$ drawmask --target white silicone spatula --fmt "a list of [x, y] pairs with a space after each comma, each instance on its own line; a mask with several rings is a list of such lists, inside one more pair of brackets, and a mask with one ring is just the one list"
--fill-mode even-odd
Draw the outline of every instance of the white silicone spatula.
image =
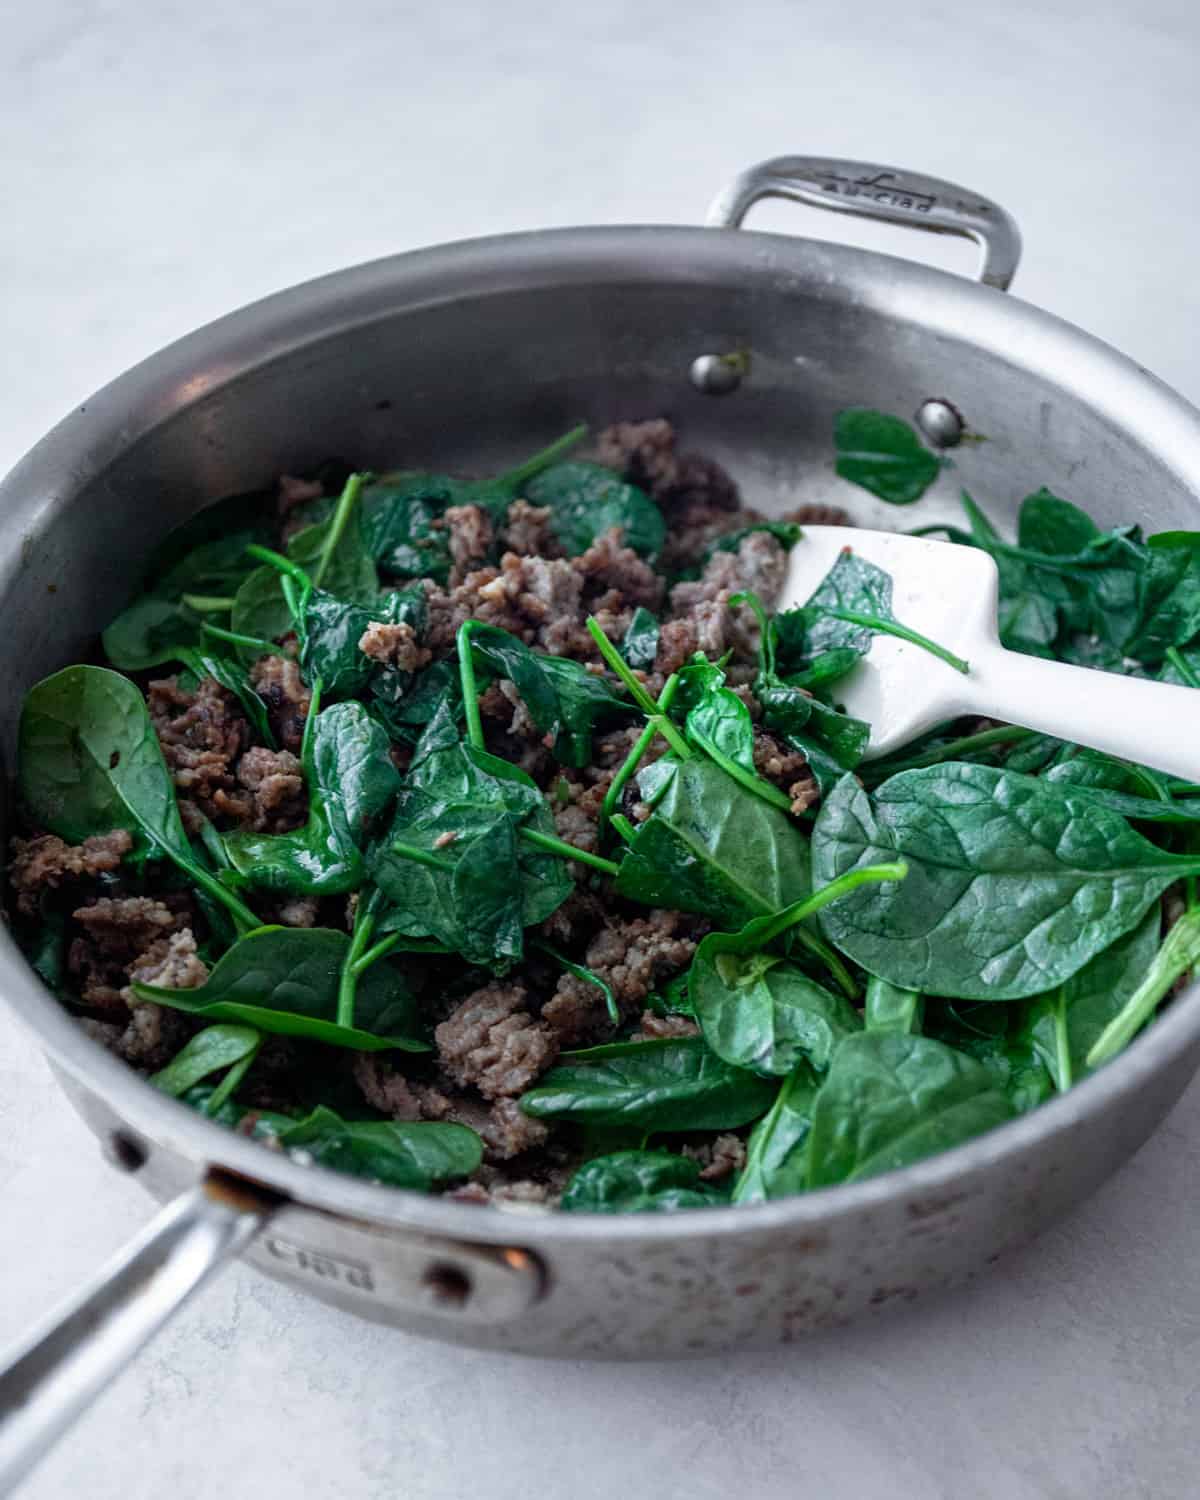
[[998, 574], [994, 560], [984, 551], [963, 545], [856, 528], [811, 526], [790, 552], [788, 575], [777, 608], [786, 609], [806, 603], [846, 547], [893, 578], [893, 612], [897, 620], [968, 661], [966, 676], [922, 648], [888, 635], [876, 635], [868, 655], [836, 687], [835, 696], [849, 713], [872, 724], [868, 758], [888, 754], [936, 725], [962, 715], [980, 715], [1044, 732], [1191, 780], [1200, 780], [1200, 691], [1041, 659], [1009, 651], [1000, 645], [997, 632]]

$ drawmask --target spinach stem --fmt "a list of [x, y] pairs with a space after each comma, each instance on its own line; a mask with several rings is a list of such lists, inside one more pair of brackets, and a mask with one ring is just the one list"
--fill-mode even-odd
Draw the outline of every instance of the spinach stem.
[[634, 699], [648, 717], [655, 717], [659, 711], [659, 706], [634, 674], [603, 630], [596, 618], [589, 615], [586, 621], [586, 625], [606, 663], [625, 685]]
[[939, 658], [964, 675], [969, 674], [969, 664], [946, 648], [897, 621], [853, 610], [843, 609], [829, 609], [821, 611], [830, 617], [863, 627], [877, 633], [889, 634], [918, 646]]
[[[599, 821], [601, 829], [610, 821], [626, 786], [646, 753], [657, 731], [655, 725], [648, 723], [613, 778], [603, 800]], [[664, 717], [669, 710], [681, 680], [678, 673], [672, 673], [665, 683], [657, 701], [657, 709]]]
[[523, 826], [518, 831], [520, 837], [546, 852], [567, 860], [576, 861], [592, 867], [614, 878], [619, 872], [619, 864], [590, 852], [578, 849], [566, 841]]
[[657, 713], [649, 719], [649, 726], [665, 740], [679, 759], [686, 760], [691, 758], [692, 750], [678, 730], [666, 715]]
[[793, 938], [812, 953], [812, 955], [824, 964], [835, 981], [849, 999], [856, 1000], [861, 990], [838, 953], [822, 938], [802, 926], [793, 930]]
[[629, 819], [624, 814], [616, 813], [610, 818], [611, 825], [627, 844], [631, 843], [635, 840], [637, 831]]
[[331, 517], [311, 579], [312, 585], [319, 588], [358, 502], [362, 489], [370, 476], [364, 473], [352, 473], [348, 478]]
[[403, 841], [396, 841], [391, 846], [392, 850], [400, 856], [433, 869], [442, 870], [453, 870], [453, 863], [418, 847], [408, 844]]
[[286, 604], [298, 634], [302, 623], [299, 600], [296, 582], [290, 574], [281, 574], [280, 583]]
[[782, 790], [725, 755], [714, 746], [701, 740], [701, 748], [719, 767], [751, 793], [771, 805], [791, 813], [792, 800]]
[[181, 602], [197, 613], [226, 613], [233, 609], [234, 601], [233, 597], [199, 595], [186, 593], [181, 596]]
[[474, 628], [479, 622], [472, 619], [463, 622], [457, 633], [456, 641], [467, 738], [469, 743], [478, 749], [485, 749], [484, 735], [478, 697], [477, 683], [470, 641]]
[[1103, 1031], [1087, 1055], [1086, 1065], [1093, 1068], [1109, 1060], [1124, 1048], [1152, 1016], [1177, 979], [1200, 963], [1200, 911], [1188, 911], [1178, 920], [1165, 939], [1141, 983], [1118, 1013]]
[[1192, 688], [1200, 688], [1200, 678], [1176, 646], [1172, 646], [1166, 649], [1165, 655], [1185, 684]]
[[1054, 1039], [1058, 1076], [1058, 1087], [1061, 1093], [1067, 1091], [1074, 1083], [1070, 1044], [1065, 989], [1060, 986], [1053, 1009]]
[[232, 631], [212, 624], [206, 620], [201, 623], [202, 632], [206, 635], [240, 646], [267, 654], [278, 653], [278, 645], [274, 642]]
[[864, 768], [862, 774], [882, 779], [905, 770], [917, 769], [947, 761], [1002, 743], [1023, 741], [1035, 736], [1038, 731], [1018, 726], [1002, 725], [960, 738], [903, 760], [886, 762], [882, 760]]
[[775, 645], [768, 616], [759, 596], [754, 591], [746, 590], [731, 595], [728, 602], [730, 607], [744, 606], [750, 608], [756, 617], [760, 628], [759, 669], [765, 675], [773, 675], [775, 671]]
[[827, 905], [865, 884], [903, 880], [908, 874], [908, 865], [903, 860], [879, 864], [849, 871], [830, 882], [819, 890], [785, 908], [766, 924], [759, 935], [758, 947], [764, 948], [784, 932], [800, 923]]
[[562, 966], [567, 972], [583, 982], [593, 985], [603, 991], [607, 1011], [611, 1022], [617, 1026], [620, 1022], [620, 1012], [611, 986], [603, 979], [587, 968], [576, 964], [549, 944], [540, 940], [534, 940], [531, 946], [545, 953]]
[[263, 1037], [261, 1032], [251, 1051], [237, 1063], [230, 1067], [220, 1083], [209, 1097], [204, 1106], [204, 1113], [210, 1116], [214, 1116], [235, 1091], [253, 1063], [262, 1045]]
[[307, 776], [310, 772], [310, 755], [317, 716], [319, 712], [323, 688], [323, 680], [319, 675], [314, 678], [311, 688], [310, 699], [305, 721], [302, 737], [300, 758]]
[[257, 543], [247, 544], [246, 550], [247, 554], [270, 566], [283, 574], [292, 578], [302, 587], [311, 585], [312, 581], [306, 571], [291, 559], [272, 549]]
[[449, 954], [451, 950], [435, 940], [413, 939], [397, 931], [381, 939], [363, 953], [353, 964], [355, 972], [359, 975], [374, 964], [385, 957], [402, 943], [406, 945], [404, 951], [422, 954]]
[[227, 908], [242, 931], [250, 931], [262, 925], [261, 919], [218, 879], [190, 860], [185, 860], [176, 855], [164, 844], [159, 845], [195, 883]]
[[524, 482], [540, 473], [573, 448], [588, 435], [588, 424], [581, 423], [515, 468], [504, 473], [501, 477], [503, 482], [515, 490]]
[[338, 1026], [353, 1028], [357, 981], [361, 970], [357, 965], [369, 943], [376, 921], [377, 889], [372, 889], [369, 894], [364, 887], [358, 894], [350, 946], [339, 977], [336, 1019]]

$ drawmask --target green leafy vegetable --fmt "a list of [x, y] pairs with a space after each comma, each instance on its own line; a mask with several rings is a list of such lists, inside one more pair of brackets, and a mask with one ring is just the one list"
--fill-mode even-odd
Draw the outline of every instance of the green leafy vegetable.
[[618, 894], [641, 903], [705, 914], [723, 921], [740, 921], [779, 910], [807, 894], [810, 885], [808, 842], [785, 813], [755, 796], [708, 759], [697, 757], [667, 770], [668, 778], [651, 817], [638, 827], [633, 841], [624, 854], [616, 884]]
[[836, 473], [892, 504], [907, 505], [921, 498], [937, 476], [941, 465], [938, 458], [923, 447], [915, 431], [899, 418], [865, 408], [851, 408], [838, 413], [835, 422]]
[[658, 620], [649, 610], [639, 605], [634, 611], [620, 646], [621, 654], [631, 669], [638, 670], [652, 670], [658, 652], [660, 629]]
[[986, 1067], [937, 1040], [890, 1031], [868, 1031], [845, 1039], [836, 1051], [828, 1075], [816, 1097], [809, 1147], [809, 1186], [814, 1188], [854, 1181], [903, 1166], [966, 1141], [1006, 1121], [1012, 1113], [1007, 1099]]
[[1131, 830], [1125, 820], [1068, 788], [991, 767], [955, 763], [897, 774], [869, 796], [851, 777], [842, 781], [823, 805], [813, 835], [813, 878], [824, 883], [850, 870], [901, 856], [910, 864], [909, 878], [900, 885], [855, 893], [821, 913], [825, 934], [839, 949], [872, 973], [906, 989], [984, 1000], [1014, 999], [1041, 992], [1067, 980], [1097, 954], [1138, 923], [1169, 883], [1200, 868], [1200, 859], [1166, 853]]
[[867, 1030], [893, 1030], [915, 1034], [921, 1031], [923, 1009], [922, 996], [914, 991], [901, 988], [873, 975], [868, 978], [863, 1023]]
[[659, 1151], [627, 1150], [591, 1159], [578, 1168], [568, 1183], [560, 1204], [563, 1211], [606, 1213], [633, 1212], [659, 1212], [718, 1205], [726, 1200], [724, 1194], [699, 1180], [699, 1165], [687, 1157]]
[[289, 1152], [302, 1152], [319, 1165], [399, 1188], [428, 1192], [434, 1184], [472, 1175], [482, 1160], [482, 1142], [476, 1133], [463, 1125], [441, 1122], [349, 1121], [322, 1104], [301, 1120], [291, 1121], [287, 1117], [260, 1113], [254, 1135], [274, 1139]]
[[356, 889], [366, 874], [362, 856], [377, 822], [382, 819], [399, 792], [400, 778], [389, 756], [387, 735], [358, 702], [346, 702], [315, 713], [302, 757], [309, 794], [309, 817], [304, 827], [290, 834], [263, 834], [246, 831], [228, 834], [223, 841], [231, 864], [246, 882], [258, 888], [306, 894], [338, 894]]
[[190, 989], [170, 989], [137, 983], [133, 987], [137, 996], [213, 1021], [229, 1022], [276, 1034], [301, 1037], [355, 1050], [428, 1051], [428, 1043], [418, 1036], [413, 992], [397, 968], [386, 962], [370, 967], [359, 981], [353, 1028], [336, 1024], [339, 981], [350, 947], [350, 937], [333, 929], [265, 927], [243, 936], [220, 960], [204, 984]]
[[228, 908], [236, 922], [245, 928], [259, 925], [257, 917], [243, 902], [198, 864], [182, 827], [174, 790], [141, 693], [132, 681], [106, 669], [83, 665], [69, 667], [33, 686], [24, 702], [19, 729], [19, 792], [33, 820], [71, 843], [121, 827], [139, 835], [173, 862], [197, 885]]
[[803, 1192], [809, 1183], [808, 1142], [812, 1127], [812, 1116], [820, 1082], [810, 1065], [803, 1060], [783, 1082], [771, 1108], [754, 1127], [748, 1138], [745, 1164], [733, 1186], [731, 1197], [733, 1203], [761, 1202]]
[[568, 462], [551, 466], [525, 486], [525, 496], [532, 504], [551, 509], [550, 528], [570, 555], [583, 554], [599, 536], [615, 526], [621, 530], [623, 544], [651, 560], [661, 551], [666, 535], [665, 521], [656, 503], [640, 489], [623, 481], [610, 469], [588, 462]]
[[611, 1044], [575, 1056], [551, 1069], [520, 1101], [523, 1111], [537, 1118], [567, 1118], [598, 1125], [637, 1125], [648, 1131], [669, 1130], [730, 1129], [754, 1119], [765, 1110], [773, 1097], [774, 1085], [752, 1073], [731, 1066], [711, 1052], [700, 1037]]
[[150, 1076], [149, 1082], [162, 1091], [174, 1097], [180, 1097], [214, 1072], [222, 1071], [253, 1059], [261, 1044], [261, 1033], [249, 1026], [221, 1024], [207, 1027], [189, 1040], [166, 1067]]

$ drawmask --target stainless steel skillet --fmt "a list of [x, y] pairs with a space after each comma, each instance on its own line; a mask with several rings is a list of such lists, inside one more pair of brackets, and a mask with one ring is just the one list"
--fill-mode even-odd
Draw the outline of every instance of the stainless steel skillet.
[[[664, 412], [739, 476], [750, 502], [768, 510], [834, 495], [828, 440], [833, 412], [852, 403], [913, 412], [929, 398], [948, 398], [988, 440], [962, 453], [959, 472], [1001, 517], [1041, 483], [1080, 502], [1104, 524], [1138, 519], [1154, 529], [1195, 525], [1200, 478], [1200, 414], [1132, 362], [1050, 315], [1004, 295], [1020, 245], [1004, 211], [962, 188], [878, 166], [785, 157], [749, 171], [716, 201], [711, 229], [642, 226], [545, 232], [449, 245], [348, 270], [270, 298], [191, 335], [126, 374], [65, 419], [0, 486], [0, 657], [6, 670], [0, 741], [10, 758], [21, 693], [35, 679], [76, 656], [123, 603], [134, 574], [159, 537], [205, 503], [339, 451], [363, 463], [493, 468], [574, 422]], [[1200, 997], [1189, 991], [1119, 1060], [1066, 1096], [972, 1144], [890, 1176], [765, 1206], [621, 1219], [502, 1213], [389, 1190], [301, 1165], [227, 1132], [162, 1096], [88, 1040], [0, 935], [0, 995], [38, 1036], [69, 1098], [118, 1164], [169, 1205], [134, 1246], [0, 1374], [0, 1486], [16, 1478], [86, 1402], [211, 1272], [235, 1254], [335, 1305], [414, 1332], [483, 1347], [572, 1356], [655, 1357], [771, 1343], [967, 1276], [1089, 1193], [1148, 1136], [1200, 1064]], [[784, 236], [729, 232], [764, 193], [978, 239], [984, 247], [983, 285], [889, 257]], [[863, 525], [895, 523], [884, 507], [855, 491], [852, 508]]]

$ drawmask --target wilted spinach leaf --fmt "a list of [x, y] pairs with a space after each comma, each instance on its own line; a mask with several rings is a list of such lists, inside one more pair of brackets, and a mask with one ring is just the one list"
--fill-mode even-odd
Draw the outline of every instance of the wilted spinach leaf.
[[1130, 829], [1125, 820], [1071, 789], [992, 767], [954, 763], [900, 773], [882, 784], [871, 798], [850, 776], [842, 781], [823, 805], [813, 835], [813, 878], [823, 883], [851, 869], [902, 856], [910, 865], [909, 879], [897, 886], [855, 893], [821, 913], [825, 936], [866, 970], [906, 989], [983, 1000], [1006, 1000], [1039, 993], [1069, 978], [1094, 956], [1139, 923], [1148, 908], [1171, 882], [1200, 869], [1200, 858], [1165, 853]]
[[666, 535], [665, 521], [657, 504], [638, 487], [625, 482], [610, 469], [589, 462], [565, 462], [549, 468], [525, 486], [525, 497], [534, 505], [551, 509], [550, 527], [569, 555], [582, 554], [602, 534], [615, 526], [621, 530], [623, 544], [651, 560], [661, 551]]
[[483, 1159], [481, 1137], [465, 1126], [445, 1122], [347, 1121], [327, 1106], [320, 1105], [301, 1120], [260, 1111], [253, 1133], [256, 1138], [274, 1139], [287, 1151], [304, 1151], [316, 1164], [399, 1188], [427, 1192], [434, 1183], [471, 1175]]
[[1003, 1123], [1012, 1112], [1005, 1096], [986, 1066], [935, 1040], [891, 1031], [868, 1031], [845, 1039], [836, 1050], [828, 1075], [816, 1098], [809, 1144], [809, 1186], [814, 1188], [858, 1180], [906, 1165], [959, 1144]]
[[710, 1051], [701, 1037], [611, 1044], [574, 1055], [553, 1068], [520, 1099], [522, 1110], [536, 1118], [568, 1118], [599, 1125], [635, 1124], [649, 1131], [678, 1131], [733, 1128], [756, 1118], [766, 1109], [774, 1094], [774, 1085], [752, 1073], [730, 1066]]
[[734, 1184], [731, 1196], [732, 1203], [761, 1202], [805, 1191], [808, 1184], [808, 1142], [812, 1126], [812, 1114], [820, 1082], [809, 1063], [802, 1061], [783, 1082], [771, 1108], [755, 1125], [748, 1138], [745, 1164]]
[[213, 1021], [230, 1022], [275, 1034], [301, 1037], [331, 1045], [365, 1051], [399, 1048], [408, 1051], [428, 1051], [428, 1043], [419, 1037], [414, 994], [398, 968], [384, 961], [366, 968], [357, 985], [354, 1028], [336, 1025], [339, 979], [351, 943], [347, 934], [333, 929], [262, 927], [240, 939], [219, 961], [203, 985], [186, 990], [134, 984], [137, 996]]
[[925, 448], [914, 430], [900, 418], [865, 408], [851, 408], [839, 412], [835, 420], [834, 441], [837, 455], [835, 468], [839, 476], [861, 486], [890, 504], [907, 505], [921, 498], [937, 476], [940, 468], [940, 460]]
[[591, 1159], [578, 1168], [570, 1179], [560, 1204], [563, 1211], [605, 1213], [670, 1211], [687, 1208], [715, 1206], [727, 1201], [723, 1193], [699, 1180], [699, 1164], [687, 1157], [660, 1151], [626, 1150]]

